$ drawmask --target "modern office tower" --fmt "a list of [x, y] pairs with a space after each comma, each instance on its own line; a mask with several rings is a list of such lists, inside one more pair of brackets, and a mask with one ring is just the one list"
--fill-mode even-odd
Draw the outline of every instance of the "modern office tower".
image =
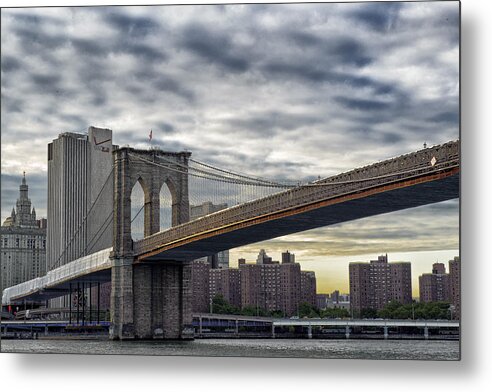
[[283, 252], [281, 256], [282, 256], [281, 259], [282, 264], [289, 263], [295, 263], [295, 255], [291, 253], [287, 250], [286, 252]]
[[259, 265], [266, 264], [270, 264], [273, 262], [271, 257], [269, 257], [264, 249], [261, 249], [257, 257], [256, 263]]
[[112, 130], [90, 127], [87, 134], [82, 134], [66, 132], [59, 135], [52, 143], [48, 144], [48, 219], [47, 242], [47, 270], [51, 270], [78, 258], [112, 246], [113, 177], [112, 136]]
[[431, 302], [440, 301], [451, 302], [450, 284], [449, 277], [445, 270], [445, 265], [442, 263], [434, 263], [432, 269], [432, 273], [424, 274], [419, 277], [419, 292], [420, 302]]
[[[113, 228], [113, 194], [114, 180], [112, 151], [117, 147], [112, 144], [112, 130], [89, 126], [87, 134], [66, 132], [59, 135], [53, 142], [48, 144], [48, 208], [47, 253], [46, 257], [47, 272], [81, 257], [112, 246]], [[101, 284], [100, 304], [103, 309], [109, 307], [109, 296], [111, 283]], [[50, 301], [51, 307], [68, 306], [68, 295]]]
[[349, 263], [350, 294], [351, 308], [356, 315], [365, 309], [381, 310], [389, 301], [397, 301], [403, 304], [412, 303], [411, 274], [411, 263], [406, 262], [388, 263], [387, 255], [379, 256], [377, 260], [373, 260], [368, 263]]
[[196, 313], [210, 313], [210, 275], [211, 267], [209, 262], [205, 259], [193, 260], [192, 269], [192, 295], [193, 299], [192, 310]]
[[[226, 203], [218, 204], [216, 205], [211, 202], [205, 202], [199, 205], [190, 205], [190, 220], [194, 220], [212, 213], [217, 212], [224, 209], [228, 207]], [[222, 268], [229, 268], [229, 250], [225, 250], [213, 255], [199, 259], [203, 261], [207, 260], [210, 264], [213, 269]]]
[[327, 294], [317, 294], [316, 297], [316, 307], [321, 310], [328, 308], [329, 295]]
[[453, 318], [457, 319], [461, 319], [461, 274], [460, 257], [458, 256], [449, 261], [450, 288], [450, 295], [452, 304], [454, 308]]
[[307, 303], [315, 307], [316, 305], [316, 281], [315, 272], [311, 271], [300, 271], [301, 281], [301, 288], [300, 303]]
[[212, 299], [217, 295], [222, 295], [225, 300], [230, 304], [236, 307], [241, 308], [240, 275], [239, 269], [228, 268], [226, 269], [211, 269], [209, 273], [210, 278], [209, 283], [209, 294]]
[[19, 190], [19, 197], [16, 203], [16, 208], [13, 208], [10, 216], [5, 220], [0, 228], [1, 278], [0, 294], [6, 288], [46, 274], [46, 224], [45, 219], [36, 220], [36, 213], [33, 206], [31, 210], [31, 202], [28, 196], [28, 187], [24, 173]]

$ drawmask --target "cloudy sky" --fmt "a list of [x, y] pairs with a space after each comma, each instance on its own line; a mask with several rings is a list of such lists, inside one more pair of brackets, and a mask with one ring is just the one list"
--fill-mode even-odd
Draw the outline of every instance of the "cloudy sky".
[[[8, 215], [16, 199], [22, 171], [26, 170], [31, 198], [39, 216], [46, 216], [46, 145], [64, 131], [85, 132], [90, 125], [112, 128], [115, 144], [148, 147], [148, 130], [153, 129], [154, 143], [168, 150], [190, 150], [196, 160], [272, 179], [306, 180], [335, 173], [422, 148], [424, 141], [431, 145], [458, 139], [459, 117], [459, 10], [457, 1], [422, 3], [367, 3], [258, 5], [2, 9], [1, 22], [1, 117], [2, 221]], [[390, 259], [403, 259], [414, 262], [414, 279], [421, 271], [430, 271], [431, 262], [448, 260], [458, 252], [458, 200], [315, 230], [231, 251], [232, 261], [242, 254], [252, 260], [261, 245], [278, 260], [280, 250], [291, 249], [303, 267], [316, 270], [322, 290], [347, 289], [348, 261], [368, 260], [382, 252], [390, 252]]]

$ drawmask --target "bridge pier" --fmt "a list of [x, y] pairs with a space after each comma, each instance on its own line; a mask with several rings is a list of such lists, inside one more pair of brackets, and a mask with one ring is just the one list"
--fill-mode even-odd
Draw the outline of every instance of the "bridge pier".
[[191, 263], [156, 264], [141, 264], [133, 265], [133, 259], [116, 259], [112, 271], [111, 319], [110, 338], [115, 340], [136, 339], [193, 339], [192, 316]]
[[113, 259], [112, 273], [111, 302], [110, 314], [111, 314], [110, 338], [116, 340], [135, 339], [134, 331], [133, 290], [133, 257], [129, 258], [117, 258]]

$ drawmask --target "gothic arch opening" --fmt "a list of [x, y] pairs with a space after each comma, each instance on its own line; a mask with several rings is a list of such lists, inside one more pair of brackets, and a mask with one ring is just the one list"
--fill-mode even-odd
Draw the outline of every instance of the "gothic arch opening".
[[171, 189], [169, 184], [165, 182], [162, 186], [160, 190], [159, 196], [160, 200], [160, 214], [159, 229], [160, 231], [168, 229], [172, 226], [173, 218], [172, 220], [173, 209], [172, 211], [173, 196], [171, 192]]
[[144, 209], [145, 203], [145, 195], [141, 179], [139, 179], [133, 187], [131, 195], [131, 234], [133, 241], [139, 240], [144, 238], [144, 233], [145, 213]]

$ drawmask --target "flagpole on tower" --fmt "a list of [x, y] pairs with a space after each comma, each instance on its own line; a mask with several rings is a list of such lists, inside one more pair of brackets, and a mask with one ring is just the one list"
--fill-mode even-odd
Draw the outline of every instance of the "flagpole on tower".
[[152, 149], [152, 141], [153, 133], [151, 128], [149, 135], [150, 148]]

